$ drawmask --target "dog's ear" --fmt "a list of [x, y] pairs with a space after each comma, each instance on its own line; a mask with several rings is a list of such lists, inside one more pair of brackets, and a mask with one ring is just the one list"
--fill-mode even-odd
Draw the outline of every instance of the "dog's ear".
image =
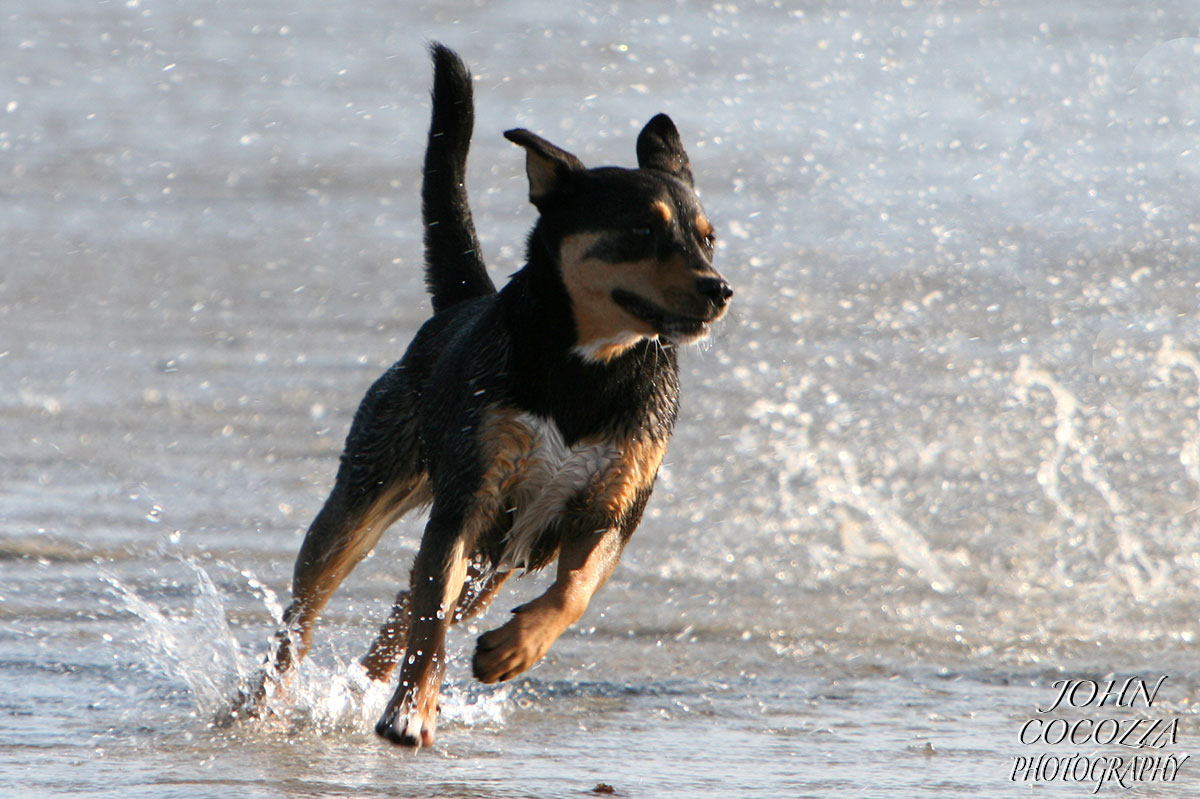
[[558, 188], [563, 177], [570, 172], [586, 170], [579, 158], [525, 129], [515, 129], [504, 132], [504, 136], [510, 141], [524, 148], [527, 156], [526, 169], [529, 182], [529, 199], [535, 206]]
[[660, 113], [648, 122], [639, 135], [636, 146], [639, 167], [643, 169], [651, 169], [665, 172], [679, 179], [689, 186], [693, 186], [693, 178], [688, 157], [683, 147], [677, 130], [671, 119], [665, 114]]

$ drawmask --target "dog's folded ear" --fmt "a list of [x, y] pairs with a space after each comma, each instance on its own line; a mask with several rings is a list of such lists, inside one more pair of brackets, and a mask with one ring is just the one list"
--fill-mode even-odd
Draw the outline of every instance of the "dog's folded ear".
[[690, 186], [694, 185], [688, 157], [683, 147], [677, 130], [671, 119], [665, 114], [660, 113], [648, 122], [639, 135], [636, 146], [638, 162], [641, 169], [651, 169], [666, 172]]
[[504, 132], [505, 138], [524, 148], [527, 156], [526, 169], [529, 182], [529, 192], [530, 200], [535, 206], [558, 188], [563, 177], [571, 171], [581, 171], [586, 169], [580, 160], [572, 154], [554, 145], [537, 135], [525, 129], [514, 129]]

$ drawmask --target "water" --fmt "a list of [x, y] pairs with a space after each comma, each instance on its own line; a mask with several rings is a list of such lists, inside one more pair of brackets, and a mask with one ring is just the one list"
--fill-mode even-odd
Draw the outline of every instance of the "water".
[[[681, 4], [454, 3], [49, 2], [0, 10], [0, 594], [0, 795], [583, 797], [603, 783], [624, 797], [1091, 796], [1095, 781], [1011, 780], [1017, 757], [1189, 757], [1197, 742], [1196, 610], [1200, 592], [1200, 358], [1197, 354], [1200, 9], [1193, 3], [908, 2]], [[518, 267], [529, 209], [520, 156], [498, 133], [517, 124], [539, 131], [593, 165], [632, 162], [637, 127], [659, 110], [678, 122], [721, 242], [719, 266], [738, 291], [730, 318], [712, 342], [685, 355], [683, 418], [646, 518], [614, 579], [541, 665], [506, 687], [478, 686], [466, 666], [473, 638], [543, 586], [545, 577], [520, 580], [485, 617], [455, 632], [439, 745], [414, 756], [377, 743], [370, 727], [385, 697], [365, 687], [354, 665], [408, 567], [421, 522], [402, 521], [335, 598], [292, 697], [272, 723], [214, 728], [223, 697], [258, 663], [282, 601], [301, 534], [327, 492], [348, 421], [364, 389], [396, 358], [429, 310], [421, 291], [417, 197], [428, 80], [425, 39], [457, 46], [476, 70], [479, 111], [469, 182], [486, 256], [498, 280]], [[1162, 748], [1020, 741], [1026, 721], [1078, 717], [1182, 721]], [[1153, 706], [1072, 708], [1044, 714], [1061, 679], [1167, 679]], [[1187, 759], [1171, 782], [1104, 783], [1101, 795], [1195, 796], [1200, 764]]]

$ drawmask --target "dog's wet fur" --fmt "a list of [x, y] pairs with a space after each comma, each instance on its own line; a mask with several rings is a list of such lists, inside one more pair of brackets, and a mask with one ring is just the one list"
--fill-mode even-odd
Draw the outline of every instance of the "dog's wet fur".
[[505, 624], [479, 637], [472, 663], [474, 675], [485, 684], [508, 680], [536, 664], [560, 634], [583, 614], [593, 594], [608, 578], [644, 512], [676, 418], [678, 402], [677, 345], [699, 340], [724, 312], [733, 291], [713, 267], [714, 232], [695, 193], [689, 161], [672, 120], [661, 114], [649, 121], [636, 140], [638, 168], [585, 168], [579, 159], [525, 129], [509, 130], [504, 136], [525, 150], [530, 199], [540, 214], [527, 243], [527, 262], [499, 292], [486, 272], [470, 215], [464, 180], [473, 120], [472, 81], [458, 55], [435, 43], [432, 113], [422, 190], [427, 282], [434, 314], [419, 330], [404, 356], [369, 389], [354, 418], [331, 495], [306, 534], [295, 567], [291, 602], [259, 685], [244, 702], [244, 715], [256, 716], [310, 646], [317, 617], [337, 587], [392, 523], [409, 511], [429, 506], [429, 517], [409, 581], [362, 663], [370, 679], [385, 683], [399, 664], [400, 682], [375, 730], [386, 739], [412, 748], [433, 744], [448, 627], [483, 610], [513, 571], [541, 569], [557, 559], [557, 577], [543, 595], [514, 610]]

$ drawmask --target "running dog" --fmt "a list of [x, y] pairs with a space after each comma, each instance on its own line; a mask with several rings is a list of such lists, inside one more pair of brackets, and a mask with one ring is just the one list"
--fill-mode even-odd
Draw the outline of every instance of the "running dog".
[[332, 493], [307, 532], [295, 565], [292, 595], [263, 684], [249, 702], [249, 716], [309, 649], [317, 617], [337, 587], [395, 521], [412, 510], [429, 506], [429, 519], [405, 589], [362, 662], [370, 679], [385, 683], [400, 664], [400, 682], [375, 730], [387, 740], [414, 748], [433, 744], [448, 627], [481, 611], [515, 570], [535, 571], [558, 559], [556, 579], [543, 595], [514, 610], [507, 623], [479, 637], [472, 662], [474, 676], [487, 684], [510, 679], [535, 665], [564, 630], [582, 616], [592, 596], [608, 579], [644, 511], [676, 419], [678, 403], [677, 345], [700, 340], [726, 309], [733, 291], [712, 265], [715, 235], [695, 193], [688, 159], [672, 120], [660, 113], [643, 128], [636, 143], [638, 168], [586, 168], [578, 158], [525, 129], [506, 131], [505, 137], [525, 150], [529, 197], [540, 215], [528, 238], [526, 264], [497, 292], [484, 267], [463, 181], [474, 118], [471, 75], [456, 53], [435, 43], [432, 109], [422, 191], [427, 283], [434, 314], [419, 330], [404, 356], [370, 388], [354, 416]]

